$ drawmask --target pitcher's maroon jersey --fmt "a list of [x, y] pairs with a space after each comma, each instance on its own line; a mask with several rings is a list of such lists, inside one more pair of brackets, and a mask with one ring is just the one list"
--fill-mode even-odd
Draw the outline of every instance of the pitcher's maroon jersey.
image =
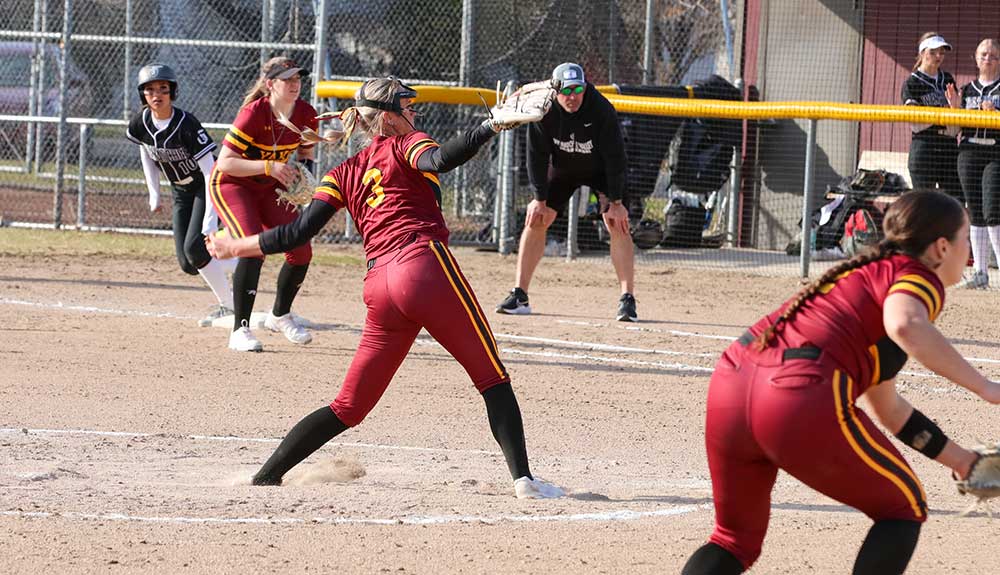
[[437, 143], [424, 132], [415, 131], [403, 136], [375, 137], [369, 146], [326, 174], [312, 197], [338, 208], [347, 207], [363, 240], [367, 259], [372, 259], [400, 246], [415, 234], [423, 238], [446, 242], [449, 234], [439, 206], [440, 186], [437, 173], [423, 172], [416, 168], [417, 159], [423, 152], [438, 147]]

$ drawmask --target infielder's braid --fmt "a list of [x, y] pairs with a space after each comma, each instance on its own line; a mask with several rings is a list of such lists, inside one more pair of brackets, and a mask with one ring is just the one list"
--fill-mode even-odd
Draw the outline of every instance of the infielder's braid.
[[765, 328], [755, 341], [757, 350], [763, 350], [769, 345], [780, 325], [790, 320], [802, 305], [818, 292], [823, 285], [833, 282], [840, 275], [875, 261], [887, 258], [901, 252], [894, 242], [888, 240], [884, 240], [875, 246], [850, 259], [830, 268], [818, 278], [800, 290], [796, 297], [791, 301], [778, 318], [775, 323]]

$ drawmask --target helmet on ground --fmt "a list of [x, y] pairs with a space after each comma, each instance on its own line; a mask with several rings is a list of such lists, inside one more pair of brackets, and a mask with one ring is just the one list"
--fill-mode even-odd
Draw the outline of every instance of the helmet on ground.
[[657, 220], [644, 219], [637, 224], [632, 232], [633, 244], [640, 249], [650, 249], [657, 246], [663, 238], [663, 230], [661, 225]]
[[150, 64], [141, 68], [138, 73], [137, 82], [136, 86], [142, 103], [147, 104], [143, 91], [146, 84], [156, 81], [166, 81], [170, 86], [171, 101], [176, 100], [178, 82], [177, 77], [173, 69], [166, 65], [160, 64]]

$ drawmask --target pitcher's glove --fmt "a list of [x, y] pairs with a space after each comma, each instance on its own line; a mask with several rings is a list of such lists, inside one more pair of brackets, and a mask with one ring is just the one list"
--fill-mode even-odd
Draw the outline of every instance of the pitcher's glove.
[[962, 480], [956, 480], [956, 487], [961, 495], [974, 495], [980, 502], [1000, 495], [1000, 444], [991, 446], [978, 446], [971, 449], [977, 454], [977, 458], [972, 465], [966, 478]]
[[553, 87], [551, 81], [541, 81], [524, 85], [508, 97], [503, 98], [498, 85], [497, 96], [497, 104], [489, 110], [489, 122], [494, 131], [508, 130], [524, 124], [540, 121], [549, 110], [556, 96], [556, 91]]
[[305, 165], [299, 162], [292, 161], [288, 163], [298, 171], [298, 175], [294, 181], [285, 189], [278, 187], [276, 190], [278, 196], [277, 201], [279, 205], [284, 202], [297, 209], [309, 204], [311, 200], [317, 185], [315, 177]]

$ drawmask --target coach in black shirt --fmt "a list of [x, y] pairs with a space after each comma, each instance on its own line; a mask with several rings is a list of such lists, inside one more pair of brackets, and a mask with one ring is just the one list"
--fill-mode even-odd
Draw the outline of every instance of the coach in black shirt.
[[589, 186], [599, 191], [604, 222], [610, 233], [610, 253], [621, 288], [621, 295], [616, 319], [620, 321], [637, 321], [634, 291], [634, 249], [629, 230], [628, 212], [622, 201], [625, 188], [626, 160], [623, 136], [616, 111], [607, 99], [585, 80], [583, 68], [574, 63], [562, 63], [554, 69], [552, 79], [557, 91], [557, 102], [541, 121], [528, 127], [527, 152], [527, 171], [534, 198], [528, 205], [525, 226], [520, 239], [515, 286], [506, 299], [497, 306], [497, 312], [518, 315], [531, 314], [527, 293], [533, 273], [544, 253], [546, 230], [564, 209], [575, 190], [581, 186]]

